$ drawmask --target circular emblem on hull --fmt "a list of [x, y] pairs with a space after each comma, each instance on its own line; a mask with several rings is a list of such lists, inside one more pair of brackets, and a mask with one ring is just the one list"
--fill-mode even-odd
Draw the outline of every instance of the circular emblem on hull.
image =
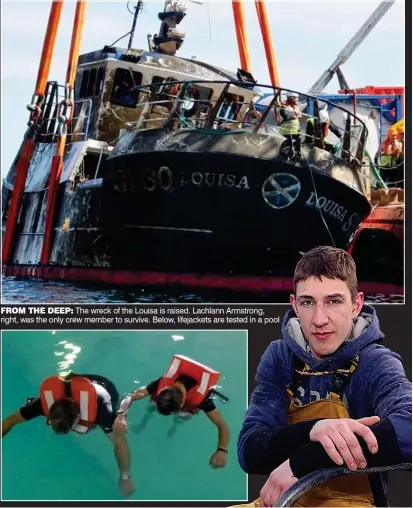
[[300, 192], [301, 186], [300, 182], [296, 176], [286, 173], [275, 173], [268, 177], [264, 182], [262, 188], [262, 194], [264, 199], [268, 205], [275, 209], [282, 209], [291, 205], [297, 198]]

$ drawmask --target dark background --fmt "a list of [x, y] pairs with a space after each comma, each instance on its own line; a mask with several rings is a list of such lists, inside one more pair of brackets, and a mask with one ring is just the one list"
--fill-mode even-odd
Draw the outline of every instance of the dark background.
[[[406, 305], [377, 305], [375, 307], [382, 330], [385, 334], [384, 345], [401, 355], [407, 378], [411, 381], [412, 377], [412, 348], [411, 315]], [[249, 354], [248, 362], [249, 368], [249, 395], [255, 387], [254, 375], [262, 354], [271, 341], [278, 338], [280, 328], [276, 329], [273, 325], [269, 327], [260, 327], [250, 325], [248, 350]], [[412, 479], [411, 472], [403, 471], [399, 472], [390, 472], [389, 477], [388, 501], [391, 506], [412, 506]], [[257, 475], [249, 475], [249, 501], [259, 497], [259, 493], [267, 478]], [[272, 308], [282, 314], [288, 310], [289, 306], [279, 305]]]

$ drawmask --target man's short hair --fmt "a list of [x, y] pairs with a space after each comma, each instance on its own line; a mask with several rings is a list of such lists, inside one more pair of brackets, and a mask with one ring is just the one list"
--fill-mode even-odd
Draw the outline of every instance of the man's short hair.
[[181, 391], [175, 386], [171, 386], [173, 387], [168, 387], [160, 391], [156, 399], [156, 403], [158, 412], [163, 415], [169, 415], [178, 412], [181, 406], [182, 400], [183, 399]]
[[358, 294], [358, 287], [356, 270], [356, 266], [352, 257], [345, 251], [341, 249], [329, 246], [319, 246], [304, 254], [297, 264], [295, 269], [294, 278], [294, 295], [296, 292], [298, 283], [306, 280], [311, 277], [316, 277], [320, 279], [323, 276], [329, 279], [339, 279], [347, 283], [353, 302]]
[[48, 418], [53, 429], [57, 434], [67, 434], [72, 428], [80, 412], [78, 406], [73, 400], [69, 399], [61, 399], [56, 401], [51, 405]]

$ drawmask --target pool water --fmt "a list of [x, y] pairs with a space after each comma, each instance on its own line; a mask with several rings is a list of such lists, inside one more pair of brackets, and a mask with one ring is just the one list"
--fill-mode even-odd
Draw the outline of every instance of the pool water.
[[[161, 500], [190, 501], [201, 500], [244, 501], [247, 497], [247, 477], [238, 464], [236, 453], [236, 441], [247, 405], [247, 333], [243, 331], [56, 331], [6, 331], [2, 333], [2, 419], [18, 410], [28, 397], [38, 396], [40, 383], [48, 376], [69, 370], [76, 372], [102, 375], [114, 382], [121, 396], [160, 377], [166, 370], [174, 353], [186, 355], [221, 372], [220, 390], [231, 399], [226, 404], [216, 401], [217, 408], [221, 411], [231, 430], [231, 439], [227, 467], [213, 471], [208, 461], [216, 448], [218, 436], [216, 428], [203, 413], [184, 420], [160, 415], [152, 410], [147, 399], [135, 402], [129, 412], [128, 439], [132, 455], [132, 475], [136, 490], [130, 500]], [[45, 418], [40, 417], [15, 427], [2, 441], [2, 500], [117, 500], [124, 499], [118, 488], [118, 471], [111, 442], [99, 428], [85, 436], [79, 436], [73, 433], [63, 436], [56, 435], [45, 423]]]

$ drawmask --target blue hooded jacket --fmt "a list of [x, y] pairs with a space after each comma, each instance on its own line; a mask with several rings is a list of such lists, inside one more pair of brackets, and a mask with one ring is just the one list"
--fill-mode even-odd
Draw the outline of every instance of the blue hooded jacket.
[[[372, 307], [365, 304], [360, 315], [353, 323], [353, 332], [348, 340], [333, 354], [320, 360], [313, 357], [301, 329], [298, 318], [292, 310], [285, 315], [282, 326], [282, 339], [271, 343], [263, 355], [257, 370], [256, 383], [238, 440], [238, 456], [240, 465], [246, 472], [268, 475], [288, 458], [294, 475], [299, 478], [322, 467], [339, 467], [328, 457], [321, 444], [310, 442], [309, 433], [318, 419], [289, 425], [288, 420], [289, 399], [287, 393], [287, 387], [292, 381], [294, 355], [310, 366], [313, 371], [334, 371], [341, 368], [348, 368], [352, 359], [359, 353], [359, 365], [344, 390], [344, 400], [347, 406], [350, 418], [355, 419], [376, 415], [381, 419], [379, 423], [370, 427], [378, 441], [378, 452], [374, 455], [369, 452], [364, 441], [359, 438], [368, 466], [383, 466], [401, 462], [411, 462], [412, 420], [412, 386], [405, 376], [400, 356], [382, 345], [383, 337], [375, 311]], [[332, 386], [333, 374], [318, 376], [305, 376], [298, 397], [303, 405], [319, 399], [327, 398]], [[386, 475], [370, 475], [370, 482], [376, 502], [381, 507], [385, 501]]]

